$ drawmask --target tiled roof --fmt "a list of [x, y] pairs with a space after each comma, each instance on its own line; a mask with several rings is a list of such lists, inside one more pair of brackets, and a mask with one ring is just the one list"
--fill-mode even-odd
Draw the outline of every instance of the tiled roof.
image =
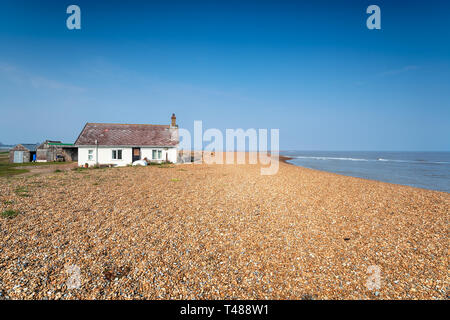
[[172, 128], [168, 125], [133, 124], [117, 124], [95, 123], [87, 123], [74, 144], [78, 146], [85, 145], [95, 145], [95, 140], [97, 140], [99, 146], [175, 146], [178, 144], [178, 140], [176, 128]]

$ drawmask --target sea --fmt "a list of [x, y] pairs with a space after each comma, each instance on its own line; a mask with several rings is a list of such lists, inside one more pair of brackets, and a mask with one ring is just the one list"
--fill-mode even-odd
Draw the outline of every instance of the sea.
[[376, 151], [285, 151], [279, 153], [292, 158], [289, 162], [296, 165], [308, 168], [331, 172], [349, 176], [357, 177], [410, 186], [427, 189], [447, 192], [450, 193], [450, 152], [398, 152]]

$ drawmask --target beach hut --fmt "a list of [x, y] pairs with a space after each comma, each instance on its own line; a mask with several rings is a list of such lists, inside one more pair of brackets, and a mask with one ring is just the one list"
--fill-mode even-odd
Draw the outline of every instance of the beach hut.
[[10, 148], [9, 155], [9, 162], [12, 163], [24, 163], [34, 161], [36, 158], [36, 152], [38, 145], [39, 144], [18, 144], [11, 149]]

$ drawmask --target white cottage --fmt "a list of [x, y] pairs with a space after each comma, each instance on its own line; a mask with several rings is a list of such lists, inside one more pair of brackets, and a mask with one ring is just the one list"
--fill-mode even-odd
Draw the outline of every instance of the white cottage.
[[83, 167], [86, 163], [90, 166], [99, 165], [108, 165], [125, 166], [133, 163], [134, 161], [144, 159], [155, 162], [167, 162], [177, 163], [177, 150], [179, 142], [178, 137], [178, 128], [175, 115], [174, 113], [171, 118], [171, 125], [129, 124], [87, 123], [74, 144], [78, 149], [78, 165]]

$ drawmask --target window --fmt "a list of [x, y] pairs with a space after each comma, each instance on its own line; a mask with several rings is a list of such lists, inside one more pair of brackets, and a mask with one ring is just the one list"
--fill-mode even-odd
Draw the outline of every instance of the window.
[[116, 150], [112, 150], [112, 159], [115, 160], [122, 160], [122, 150], [120, 149]]
[[93, 151], [95, 150], [88, 150], [88, 160], [93, 160]]
[[156, 160], [160, 160], [162, 157], [162, 151], [160, 150], [152, 150], [152, 159]]

